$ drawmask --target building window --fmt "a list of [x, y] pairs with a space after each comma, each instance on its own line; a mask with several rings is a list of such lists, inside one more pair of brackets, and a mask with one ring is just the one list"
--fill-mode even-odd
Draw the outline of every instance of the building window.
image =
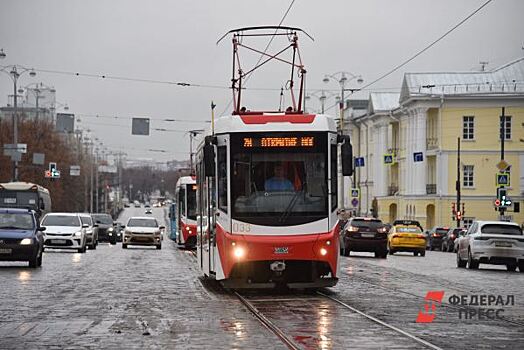
[[[505, 116], [505, 136], [504, 140], [510, 140], [511, 138], [511, 121], [512, 117], [510, 116]], [[502, 116], [500, 116], [500, 127], [499, 140], [502, 139], [502, 128], [503, 124], [502, 123]]]
[[462, 224], [466, 229], [470, 229], [469, 228], [472, 224], [475, 219], [476, 218], [470, 217], [464, 217], [462, 220]]
[[463, 187], [474, 187], [474, 166], [472, 165], [464, 165], [463, 168]]
[[474, 116], [464, 116], [463, 119], [463, 139], [466, 140], [473, 140], [474, 138]]

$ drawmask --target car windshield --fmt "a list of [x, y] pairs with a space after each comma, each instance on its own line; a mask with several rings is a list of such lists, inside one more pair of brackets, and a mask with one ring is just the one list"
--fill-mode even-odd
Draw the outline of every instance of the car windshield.
[[363, 220], [355, 219], [350, 221], [351, 226], [360, 227], [366, 227], [375, 228], [379, 228], [384, 226], [383, 222], [379, 220]]
[[523, 234], [521, 229], [517, 226], [513, 225], [497, 224], [486, 224], [481, 227], [481, 233], [492, 234], [518, 235], [522, 235]]
[[29, 230], [34, 228], [34, 223], [33, 218], [31, 214], [19, 213], [0, 213], [0, 229], [20, 229]]
[[231, 198], [234, 218], [247, 222], [274, 225], [296, 224], [310, 222], [327, 215], [328, 191], [327, 185], [326, 148], [326, 138], [322, 135], [307, 138], [311, 146], [292, 146], [286, 147], [288, 141], [292, 143], [298, 140], [305, 142], [306, 137], [269, 137], [248, 137], [236, 135], [232, 141], [238, 151], [232, 154], [231, 168], [232, 178], [231, 184], [232, 188]]
[[93, 217], [97, 223], [99, 223], [98, 222], [103, 224], [112, 225], [113, 221], [111, 217], [112, 216], [106, 215], [93, 215]]
[[127, 226], [132, 227], [150, 227], [150, 228], [154, 227], [158, 227], [158, 224], [156, 220], [152, 219], [141, 219], [137, 218], [135, 219], [130, 219], [127, 225]]
[[82, 224], [86, 224], [90, 226], [92, 225], [92, 221], [90, 217], [84, 216], [80, 216], [80, 217]]
[[42, 225], [47, 226], [69, 226], [73, 227], [77, 226], [81, 226], [79, 218], [77, 216], [65, 215], [48, 215], [42, 220]]
[[402, 233], [420, 233], [422, 232], [419, 227], [414, 226], [412, 227], [397, 227], [396, 230], [397, 232]]

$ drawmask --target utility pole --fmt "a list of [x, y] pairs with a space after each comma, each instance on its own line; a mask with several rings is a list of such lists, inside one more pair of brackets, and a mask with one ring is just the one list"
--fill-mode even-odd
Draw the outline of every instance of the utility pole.
[[[502, 107], [502, 114], [500, 118], [501, 126], [500, 134], [501, 152], [501, 161], [504, 160], [504, 156], [505, 148], [504, 150], [505, 144], [505, 120], [506, 122], [505, 113], [505, 107]], [[499, 219], [503, 219], [501, 218], [505, 215], [505, 211], [507, 209], [502, 204], [499, 208]]]
[[460, 216], [457, 214], [461, 211], [460, 207], [461, 195], [460, 174], [460, 136], [457, 140], [457, 169], [456, 190], [456, 211], [455, 215], [457, 227], [461, 227], [461, 220], [462, 212]]
[[95, 160], [95, 185], [95, 205], [96, 213], [99, 213], [99, 182], [98, 163], [99, 163], [98, 156], [98, 149], [96, 149]]

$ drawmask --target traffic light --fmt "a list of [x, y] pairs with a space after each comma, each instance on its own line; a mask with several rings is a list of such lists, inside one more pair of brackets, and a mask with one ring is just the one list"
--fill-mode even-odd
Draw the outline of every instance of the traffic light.
[[462, 220], [462, 214], [459, 210], [456, 214], [457, 221], [458, 220]]
[[501, 200], [497, 198], [496, 200], [495, 198], [494, 205], [496, 208], [496, 209], [500, 208], [501, 204]]
[[456, 211], [456, 207], [455, 203], [452, 203], [452, 214], [455, 215]]
[[495, 204], [496, 207], [500, 207], [505, 208], [511, 206], [512, 202], [510, 198], [508, 197], [507, 192], [507, 188], [503, 187], [499, 187], [498, 189], [497, 187], [497, 199], [500, 203], [499, 206], [498, 206]]

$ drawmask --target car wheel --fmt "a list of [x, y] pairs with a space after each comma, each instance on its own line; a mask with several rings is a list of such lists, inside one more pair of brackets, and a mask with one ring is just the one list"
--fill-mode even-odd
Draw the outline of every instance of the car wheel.
[[516, 271], [517, 265], [513, 265], [510, 264], [506, 265], [507, 269], [507, 270], [512, 272]]
[[42, 253], [40, 253], [39, 257], [37, 259], [37, 265], [39, 268], [42, 264]]
[[448, 248], [447, 245], [442, 244], [441, 247], [441, 251], [446, 252], [447, 252]]
[[158, 250], [162, 249], [161, 248], [161, 244], [159, 245], [157, 245], [156, 248]]
[[470, 250], [468, 250], [468, 256], [467, 265], [468, 269], [478, 269], [479, 265], [479, 262], [475, 261], [472, 256]]
[[38, 261], [38, 259], [36, 255], [34, 257], [30, 258], [29, 263], [29, 267], [32, 268], [36, 268], [38, 265], [37, 259]]
[[425, 250], [419, 252], [420, 256], [424, 257], [425, 255]]
[[457, 267], [460, 268], [465, 268], [467, 264], [467, 261], [463, 261], [460, 257], [458, 252], [456, 253], [456, 257]]
[[524, 273], [524, 262], [522, 262], [518, 264], [519, 270], [521, 273]]
[[88, 248], [84, 245], [83, 247], [78, 249], [78, 253], [84, 253], [86, 252], [86, 248]]
[[110, 243], [112, 245], [116, 245], [116, 240], [111, 240]]
[[413, 252], [414, 257], [415, 256], [418, 256], [418, 252]]
[[122, 244], [122, 248], [125, 249], [127, 249], [127, 244]]
[[388, 251], [389, 255], [394, 255], [395, 251], [394, 250], [390, 248]]

